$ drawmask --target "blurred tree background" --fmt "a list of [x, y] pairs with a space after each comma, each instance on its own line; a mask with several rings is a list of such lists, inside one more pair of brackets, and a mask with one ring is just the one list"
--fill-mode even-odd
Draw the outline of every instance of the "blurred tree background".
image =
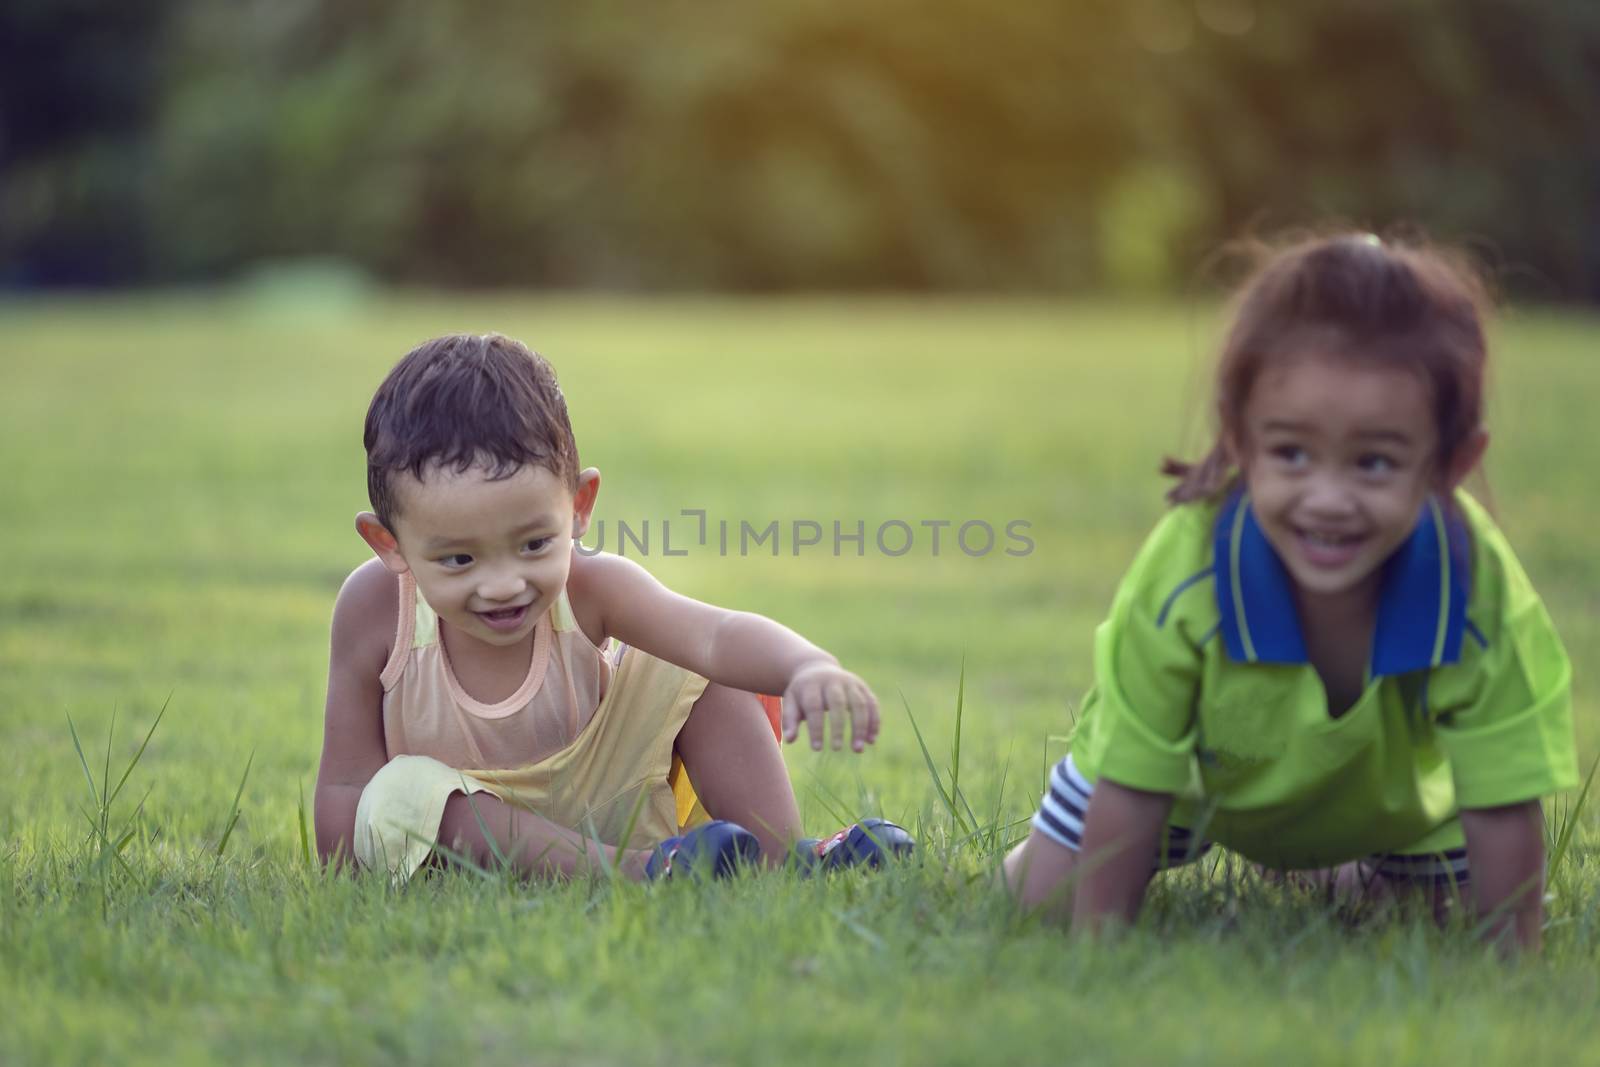
[[452, 286], [513, 285], [645, 290], [893, 289], [990, 291], [1161, 290], [1189, 287], [1209, 254], [1231, 238], [1330, 218], [1384, 229], [1402, 224], [1476, 249], [1512, 290], [1544, 299], [1600, 300], [1600, 5], [1591, 0], [1100, 0], [829, 3], [795, 0], [575, 4], [536, 0], [5, 0], [0, 5], [0, 285], [15, 288], [187, 283], [229, 279], [277, 262], [329, 261], [388, 282]]

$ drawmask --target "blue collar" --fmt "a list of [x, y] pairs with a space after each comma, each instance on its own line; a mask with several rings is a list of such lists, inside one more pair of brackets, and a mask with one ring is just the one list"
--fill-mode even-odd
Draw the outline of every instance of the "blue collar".
[[[1470, 574], [1470, 541], [1464, 522], [1432, 496], [1424, 504], [1414, 532], [1385, 563], [1370, 665], [1371, 676], [1396, 675], [1455, 662], [1459, 658], [1466, 621], [1467, 585]], [[1304, 664], [1308, 658], [1292, 594], [1292, 579], [1258, 525], [1246, 492], [1238, 489], [1219, 510], [1214, 533], [1215, 591], [1227, 653], [1234, 662]]]

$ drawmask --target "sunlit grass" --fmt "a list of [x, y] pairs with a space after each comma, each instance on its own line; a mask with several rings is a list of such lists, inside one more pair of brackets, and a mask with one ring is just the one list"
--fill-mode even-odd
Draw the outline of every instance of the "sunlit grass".
[[[341, 308], [175, 298], [0, 306], [0, 756], [0, 1061], [346, 1060], [535, 1062], [972, 1061], [1481, 1061], [1580, 1062], [1592, 1055], [1600, 968], [1600, 815], [1575, 794], [1550, 805], [1552, 874], [1545, 956], [1506, 969], [1464, 930], [1396, 916], [1361, 920], [1219, 857], [1159, 880], [1141, 926], [1113, 944], [1078, 944], [1019, 916], [990, 887], [997, 857], [1023, 830], [1089, 677], [1090, 637], [1121, 571], [1160, 510], [1159, 455], [1198, 444], [1203, 354], [1216, 327], [1208, 307], [905, 302], [633, 302], [412, 297]], [[602, 877], [533, 890], [469, 873], [435, 876], [397, 893], [377, 879], [326, 878], [309, 858], [309, 802], [318, 748], [328, 612], [339, 581], [366, 553], [350, 524], [364, 497], [359, 420], [380, 376], [413, 342], [450, 329], [496, 329], [522, 337], [552, 357], [569, 395], [584, 460], [603, 469], [602, 516], [657, 524], [693, 508], [715, 520], [865, 522], [867, 547], [722, 557], [710, 548], [645, 562], [675, 589], [779, 617], [831, 648], [875, 686], [885, 707], [883, 739], [867, 756], [790, 753], [805, 820], [816, 833], [858, 814], [883, 814], [914, 829], [922, 843], [917, 863], [876, 876], [638, 887]], [[1600, 629], [1600, 575], [1591, 532], [1600, 510], [1584, 436], [1600, 390], [1591, 358], [1600, 322], [1527, 314], [1502, 326], [1489, 477], [1498, 513], [1572, 651], [1584, 771], [1600, 749], [1591, 665]], [[1029, 521], [1029, 556], [876, 552], [871, 531], [888, 520]]]

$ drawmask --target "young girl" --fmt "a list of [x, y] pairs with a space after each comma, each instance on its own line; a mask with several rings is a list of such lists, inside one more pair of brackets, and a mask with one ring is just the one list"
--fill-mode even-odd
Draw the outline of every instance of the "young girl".
[[1459, 888], [1525, 948], [1540, 943], [1543, 861], [1541, 796], [1576, 785], [1567, 657], [1541, 603], [1495, 523], [1459, 486], [1485, 454], [1483, 295], [1470, 274], [1438, 252], [1352, 234], [1302, 242], [1278, 252], [1245, 284], [1222, 352], [1216, 386], [1217, 440], [1200, 463], [1167, 463], [1172, 505], [1129, 569], [1095, 641], [1096, 684], [1086, 697], [1069, 755], [1055, 767], [1029, 837], [1005, 858], [1007, 883], [1026, 906], [1049, 906], [1088, 926], [1135, 917], [1153, 871], [1198, 857], [1214, 841], [1275, 870], [1319, 869], [1342, 885], [1423, 886], [1438, 900]]

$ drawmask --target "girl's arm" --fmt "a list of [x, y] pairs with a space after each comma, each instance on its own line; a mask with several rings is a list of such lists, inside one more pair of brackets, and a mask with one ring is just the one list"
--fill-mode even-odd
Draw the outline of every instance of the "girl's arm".
[[611, 554], [575, 558], [568, 587], [575, 613], [598, 618], [600, 632], [734, 689], [783, 695], [783, 729], [785, 740], [795, 740], [801, 719], [806, 721], [813, 749], [822, 747], [825, 717], [832, 711], [832, 747], [841, 748], [845, 720], [850, 720], [852, 748], [857, 751], [875, 740], [879, 722], [877, 702], [869, 687], [856, 675], [840, 667], [835, 657], [781, 624], [759, 615], [720, 608], [671, 592], [635, 562]]
[[1160, 836], [1174, 802], [1171, 794], [1147, 792], [1122, 786], [1103, 777], [1096, 781], [1085, 818], [1079, 867], [1080, 875], [1073, 908], [1073, 928], [1092, 931], [1103, 927], [1109, 921], [1133, 922], [1141, 906], [1145, 889], [1154, 870]]
[[1489, 922], [1486, 934], [1505, 949], [1509, 932], [1518, 948], [1535, 952], [1540, 948], [1543, 916], [1544, 843], [1542, 813], [1538, 800], [1500, 807], [1461, 810], [1460, 817], [1466, 840], [1475, 907], [1478, 917]]

